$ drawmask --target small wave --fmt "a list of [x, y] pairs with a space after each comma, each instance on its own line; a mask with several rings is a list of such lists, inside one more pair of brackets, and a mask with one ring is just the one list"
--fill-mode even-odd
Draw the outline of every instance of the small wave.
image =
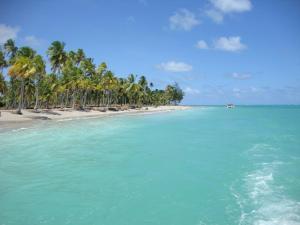
[[231, 193], [234, 197], [238, 206], [239, 206], [240, 211], [240, 215], [239, 222], [238, 224], [241, 225], [245, 219], [245, 218], [247, 215], [247, 213], [245, 213], [244, 205], [243, 200], [240, 194], [237, 192], [235, 190], [232, 185], [230, 188]]
[[275, 147], [269, 144], [261, 143], [257, 143], [259, 144], [255, 144], [250, 148], [246, 151], [246, 154], [254, 156], [261, 156], [266, 154], [267, 153], [275, 153], [278, 149]]
[[239, 192], [235, 190], [238, 188], [231, 188], [231, 193], [240, 209], [239, 225], [300, 225], [300, 202], [297, 201], [285, 195], [284, 191], [285, 187], [277, 183], [276, 182], [278, 172], [282, 167], [288, 164], [287, 162], [280, 161], [277, 157], [276, 151], [279, 150], [275, 147], [267, 144], [256, 144], [246, 152], [248, 158], [253, 160], [254, 169], [244, 175], [244, 177], [241, 181], [242, 183], [239, 188]]
[[243, 195], [232, 191], [232, 194], [235, 198], [241, 210], [239, 221], [239, 225], [300, 225], [300, 203], [287, 197], [282, 193], [282, 189], [274, 183], [275, 164], [267, 164], [245, 176], [244, 181]]
[[13, 132], [17, 132], [28, 129], [28, 128], [21, 127], [22, 128], [15, 129], [11, 131]]
[[205, 225], [207, 224], [201, 221], [198, 221], [200, 222], [196, 225]]
[[255, 210], [254, 216], [255, 220], [253, 224], [256, 225], [299, 225], [300, 223], [300, 205], [299, 203], [292, 200], [285, 198], [280, 199], [282, 200], [272, 202], [268, 202], [263, 205], [256, 211]]
[[248, 194], [252, 200], [252, 204], [255, 209], [250, 215], [250, 220], [253, 220], [253, 225], [289, 225], [291, 224], [296, 225], [300, 225], [300, 203], [288, 198], [284, 194], [280, 192], [280, 187], [276, 186], [272, 183], [273, 181], [273, 174], [266, 175], [262, 177], [256, 177], [253, 183], [252, 188]]
[[67, 118], [66, 119], [62, 119], [56, 121], [58, 122], [69, 121], [71, 121], [75, 119]]
[[273, 172], [268, 169], [264, 168], [264, 169], [256, 171], [254, 173], [247, 175], [246, 180], [247, 186], [249, 190], [249, 194], [251, 198], [255, 201], [260, 197], [268, 194], [272, 194], [271, 182], [273, 181]]

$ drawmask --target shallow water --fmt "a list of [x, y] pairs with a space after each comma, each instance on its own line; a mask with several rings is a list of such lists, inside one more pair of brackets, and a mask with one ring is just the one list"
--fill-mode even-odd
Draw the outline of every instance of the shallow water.
[[70, 224], [75, 225], [99, 224], [104, 225], [239, 225], [300, 225], [300, 106], [276, 106], [260, 107], [238, 107], [231, 110], [221, 107], [195, 108], [191, 110], [149, 115], [126, 116], [65, 121], [45, 121], [28, 129], [17, 129], [0, 134], [0, 225]]

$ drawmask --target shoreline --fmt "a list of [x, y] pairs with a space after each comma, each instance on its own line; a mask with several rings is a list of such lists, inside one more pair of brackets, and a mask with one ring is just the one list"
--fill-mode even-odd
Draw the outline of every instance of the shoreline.
[[185, 110], [193, 108], [189, 106], [160, 106], [156, 107], [150, 106], [148, 107], [143, 107], [139, 109], [130, 109], [122, 111], [109, 111], [103, 112], [95, 110], [84, 111], [67, 109], [68, 110], [61, 110], [57, 109], [49, 110], [42, 110], [38, 113], [31, 110], [22, 110], [23, 115], [14, 114], [15, 110], [0, 110], [1, 114], [0, 119], [0, 132], [15, 129], [22, 128], [25, 126], [29, 126], [37, 124], [43, 121], [60, 121], [77, 119], [92, 118], [98, 118], [115, 116], [124, 115], [147, 114], [168, 112], [178, 110]]

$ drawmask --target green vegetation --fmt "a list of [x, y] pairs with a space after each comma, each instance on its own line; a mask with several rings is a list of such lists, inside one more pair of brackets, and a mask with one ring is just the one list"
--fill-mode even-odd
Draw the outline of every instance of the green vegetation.
[[[32, 108], [36, 110], [39, 108], [54, 108], [59, 107], [63, 108], [70, 107], [78, 109], [84, 109], [88, 107], [119, 105], [139, 106], [150, 105], [157, 105], [178, 104], [183, 98], [184, 94], [176, 82], [174, 85], [169, 85], [163, 90], [153, 89], [153, 83], [149, 83], [144, 75], [139, 77], [131, 74], [126, 78], [122, 78], [117, 76], [110, 70], [104, 62], [97, 66], [94, 63], [92, 58], [87, 57], [82, 49], [66, 52], [64, 42], [54, 41], [48, 49], [47, 54], [51, 68], [51, 73], [46, 73], [46, 63], [42, 56], [37, 54], [36, 51], [29, 47], [16, 47], [14, 41], [10, 39], [2, 46], [0, 46], [0, 107], [15, 108], [19, 114], [23, 108]], [[3, 73], [6, 69], [9, 79], [5, 79]]]

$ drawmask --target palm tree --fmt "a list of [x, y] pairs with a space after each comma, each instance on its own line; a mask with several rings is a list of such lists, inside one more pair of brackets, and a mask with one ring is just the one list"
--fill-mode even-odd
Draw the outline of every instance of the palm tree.
[[151, 90], [149, 89], [147, 80], [145, 76], [141, 76], [138, 82], [139, 86], [140, 85], [142, 92], [141, 91], [140, 95], [143, 99], [143, 100], [144, 105], [147, 101], [148, 92]]
[[[3, 106], [6, 100], [5, 93], [6, 95], [7, 86], [6, 82], [2, 73], [1, 71], [0, 73], [0, 107]], [[0, 111], [0, 115], [1, 117], [1, 113]]]
[[24, 91], [23, 104], [23, 108], [27, 108], [31, 106], [35, 99], [35, 87], [34, 76], [24, 79]]
[[125, 78], [119, 78], [118, 94], [119, 96], [121, 105], [125, 104], [126, 105], [127, 96], [126, 94], [126, 90], [128, 86], [127, 81]]
[[[9, 39], [3, 44], [5, 56], [8, 57], [6, 64], [8, 66], [12, 65], [18, 49], [15, 44], [14, 40], [13, 39]], [[19, 82], [16, 81], [15, 78], [11, 77], [9, 84], [10, 87], [7, 93], [7, 98], [8, 96], [6, 103], [8, 108], [11, 104], [12, 107], [15, 107], [16, 103], [17, 90], [19, 85]]]
[[80, 64], [80, 68], [82, 71], [85, 78], [84, 79], [82, 92], [83, 94], [83, 101], [81, 101], [83, 106], [83, 108], [85, 108], [86, 102], [87, 97], [89, 93], [93, 90], [94, 90], [95, 85], [94, 85], [93, 81], [96, 81], [93, 79], [96, 73], [95, 69], [95, 65], [93, 63], [93, 59], [91, 58], [83, 58]]
[[62, 74], [63, 72], [63, 77], [65, 81], [67, 86], [69, 86], [72, 91], [72, 97], [73, 99], [72, 108], [75, 108], [76, 100], [77, 100], [78, 88], [81, 78], [82, 80], [83, 73], [81, 69], [75, 65], [73, 61], [72, 60], [68, 58], [66, 61], [65, 65], [63, 67]]
[[165, 90], [165, 97], [168, 103], [169, 104], [174, 103], [172, 104], [176, 105], [183, 99], [184, 93], [177, 83], [175, 81], [174, 85], [167, 85], [167, 86]]
[[96, 71], [96, 72], [99, 77], [102, 77], [107, 70], [107, 64], [104, 62], [102, 62], [98, 67]]
[[[101, 94], [103, 98], [104, 95], [104, 92], [102, 79], [107, 69], [107, 66], [105, 62], [103, 62], [98, 66], [96, 70], [95, 69], [95, 66], [92, 61], [91, 63], [93, 64], [93, 70], [95, 70], [93, 73], [91, 73], [91, 79], [93, 84], [93, 88], [92, 89], [95, 93], [96, 94], [95, 99], [95, 105], [100, 106], [101, 102], [101, 100], [102, 98], [102, 105], [103, 103], [103, 99], [102, 97], [101, 99]], [[83, 64], [85, 64], [84, 62]]]
[[91, 58], [85, 58], [81, 61], [80, 66], [81, 70], [82, 69], [85, 76], [90, 77], [94, 76], [96, 73], [95, 68], [95, 64], [93, 63], [93, 59]]
[[116, 90], [118, 84], [118, 80], [111, 71], [107, 71], [102, 78], [101, 83], [104, 93], [102, 94], [106, 95], [107, 99], [106, 104], [108, 107], [111, 103], [112, 97], [114, 90]]
[[69, 51], [67, 55], [68, 59], [72, 60], [72, 62], [76, 63], [76, 52], [75, 52], [71, 50], [72, 51]]
[[43, 56], [38, 55], [34, 57], [33, 61], [36, 72], [35, 75], [35, 103], [34, 110], [36, 110], [38, 109], [39, 97], [39, 88], [40, 82], [44, 74], [46, 73], [45, 68], [45, 63], [42, 57]]
[[9, 65], [10, 64], [14, 63], [12, 61], [16, 54], [18, 49], [15, 44], [14, 40], [12, 39], [8, 39], [4, 45], [4, 50], [6, 54], [9, 58], [8, 63], [9, 61]]
[[145, 76], [141, 76], [138, 83], [139, 83], [145, 90], [148, 84], [147, 80]]
[[24, 47], [19, 48], [16, 54], [17, 57], [22, 56], [27, 57], [31, 59], [33, 59], [35, 57], [36, 53], [36, 51], [29, 47], [26, 46]]
[[44, 102], [45, 107], [48, 108], [50, 102], [55, 103], [55, 96], [57, 96], [57, 92], [59, 91], [59, 87], [61, 87], [59, 84], [59, 82], [56, 75], [52, 73], [53, 74], [46, 75], [42, 78], [40, 86], [41, 86], [41, 100], [43, 104]]
[[78, 66], [86, 57], [84, 52], [83, 49], [78, 49], [76, 55], [76, 65]]
[[86, 105], [87, 97], [88, 93], [93, 89], [93, 85], [91, 79], [88, 77], [84, 77], [82, 76], [80, 80], [78, 82], [78, 86], [81, 91], [82, 94], [80, 100], [80, 107], [83, 109], [85, 109]]
[[130, 84], [135, 83], [136, 77], [135, 75], [131, 74], [130, 74], [127, 79], [128, 79], [128, 81]]
[[4, 53], [1, 49], [0, 52], [0, 73], [4, 72], [3, 71], [3, 67], [4, 69], [7, 65], [7, 62], [6, 62]]
[[[30, 103], [32, 99], [32, 98], [31, 94], [34, 89], [34, 81], [26, 78], [24, 81], [24, 94], [23, 103], [23, 107], [26, 107], [28, 103]], [[14, 58], [12, 60], [13, 63], [18, 57], [26, 57], [30, 59], [31, 60], [33, 60], [36, 54], [36, 51], [29, 47], [26, 46], [18, 48]]]
[[53, 73], [57, 73], [60, 74], [63, 66], [65, 63], [67, 59], [67, 55], [65, 51], [64, 50], [65, 44], [64, 42], [54, 41], [48, 49], [47, 54], [49, 58], [51, 66], [51, 71], [52, 69]]
[[33, 62], [30, 58], [22, 56], [18, 57], [17, 57], [14, 63], [10, 68], [8, 72], [8, 73], [11, 77], [15, 77], [21, 81], [21, 87], [19, 104], [17, 112], [18, 114], [22, 114], [21, 109], [23, 108], [24, 88], [24, 79], [28, 78], [32, 76], [36, 73], [36, 69]]
[[128, 81], [128, 85], [126, 91], [128, 97], [130, 102], [130, 104], [136, 104], [137, 102], [140, 98], [142, 90], [142, 86], [138, 83], [135, 82], [136, 78], [136, 76], [132, 74], [130, 74], [127, 79]]
[[2, 73], [0, 71], [0, 94], [4, 95], [5, 92], [7, 87], [6, 82]]

